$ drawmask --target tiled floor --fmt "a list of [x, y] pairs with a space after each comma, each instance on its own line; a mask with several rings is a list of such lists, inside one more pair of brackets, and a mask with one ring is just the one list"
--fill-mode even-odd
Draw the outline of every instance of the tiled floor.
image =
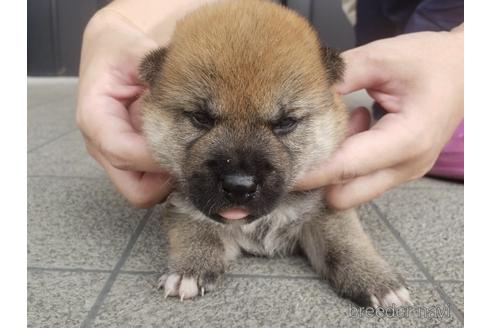
[[[304, 259], [297, 257], [280, 259], [244, 258], [232, 267], [216, 291], [194, 301], [181, 302], [175, 299], [164, 299], [163, 293], [155, 288], [156, 282], [166, 263], [163, 235], [160, 231], [159, 208], [139, 210], [131, 208], [116, 191], [95, 162], [87, 155], [74, 121], [76, 79], [28, 79], [28, 327], [316, 327], [372, 327], [376, 325], [386, 327], [463, 327], [463, 185], [425, 178], [405, 185], [362, 207], [360, 211], [364, 226], [385, 258], [406, 277], [414, 299], [413, 311], [383, 317], [361, 312], [350, 303], [337, 297], [324, 282], [317, 278]], [[357, 99], [351, 98], [350, 103], [357, 103]]]

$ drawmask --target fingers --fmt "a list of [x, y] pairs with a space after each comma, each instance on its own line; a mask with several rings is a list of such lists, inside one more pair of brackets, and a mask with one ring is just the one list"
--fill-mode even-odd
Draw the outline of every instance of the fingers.
[[296, 189], [306, 190], [321, 187], [330, 184], [344, 182], [397, 164], [404, 161], [414, 153], [407, 146], [412, 144], [413, 138], [411, 134], [406, 133], [405, 129], [399, 124], [395, 122], [396, 118], [392, 120], [391, 124], [386, 124], [387, 116], [393, 114], [388, 114], [382, 119], [370, 130], [356, 134], [348, 138], [326, 163], [322, 164], [299, 179], [296, 185]]
[[326, 200], [329, 206], [332, 208], [340, 210], [348, 209], [360, 204], [367, 202], [377, 197], [384, 192], [407, 180], [401, 175], [401, 171], [393, 168], [384, 169], [368, 175], [356, 178], [344, 184], [331, 185], [327, 188], [326, 195]]
[[145, 139], [140, 135], [132, 131], [116, 133], [110, 130], [102, 133], [100, 137], [99, 146], [100, 151], [112, 166], [120, 170], [138, 171], [156, 173], [162, 172], [163, 170], [155, 161], [148, 149]]
[[130, 114], [120, 101], [107, 97], [100, 101], [88, 104], [84, 104], [85, 108], [78, 116], [78, 124], [86, 139], [89, 144], [97, 149], [98, 153], [102, 154], [111, 165], [120, 170], [141, 171], [145, 172], [162, 173], [163, 169], [155, 162], [149, 150], [145, 139], [132, 124], [140, 124], [139, 110], [138, 101], [129, 106], [132, 108]]
[[120, 170], [114, 167], [99, 153], [93, 148], [89, 149], [89, 151], [93, 156], [103, 167], [113, 183], [121, 194], [135, 206], [141, 208], [148, 208], [164, 200], [171, 191], [172, 189], [172, 179], [167, 173], [152, 173], [129, 171]]
[[340, 94], [347, 94], [362, 89], [375, 86], [385, 81], [385, 76], [384, 71], [380, 69], [376, 62], [379, 60], [372, 58], [370, 49], [371, 44], [369, 44], [364, 46], [346, 51], [347, 52], [342, 53], [342, 57], [345, 63], [345, 70], [343, 80], [335, 88]]

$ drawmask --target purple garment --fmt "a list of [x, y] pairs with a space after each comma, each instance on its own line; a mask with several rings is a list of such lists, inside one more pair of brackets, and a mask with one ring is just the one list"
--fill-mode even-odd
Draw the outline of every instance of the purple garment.
[[429, 176], [442, 177], [451, 179], [462, 180], [464, 179], [464, 122], [463, 120], [453, 134], [453, 135], [441, 152], [436, 162], [428, 174]]
[[420, 2], [413, 13], [410, 17], [405, 26], [404, 33], [427, 31], [448, 31], [464, 22], [464, 0], [425, 0]]

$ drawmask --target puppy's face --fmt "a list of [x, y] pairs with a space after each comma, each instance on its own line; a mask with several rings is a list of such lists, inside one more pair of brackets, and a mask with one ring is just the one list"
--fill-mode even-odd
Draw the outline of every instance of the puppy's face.
[[150, 86], [143, 103], [144, 131], [157, 160], [177, 177], [177, 186], [197, 209], [210, 218], [222, 222], [249, 222], [271, 212], [293, 185], [296, 178], [312, 165], [329, 156], [344, 136], [346, 119], [344, 109], [329, 87], [340, 78], [343, 65], [338, 55], [321, 47], [315, 34], [306, 22], [291, 11], [275, 5], [250, 0], [229, 2], [205, 7], [189, 15], [178, 23], [171, 46], [151, 52], [141, 64], [141, 78]]

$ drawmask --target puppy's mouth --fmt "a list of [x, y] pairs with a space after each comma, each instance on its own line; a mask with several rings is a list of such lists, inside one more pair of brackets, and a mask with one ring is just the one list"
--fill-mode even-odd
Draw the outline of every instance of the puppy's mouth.
[[239, 220], [247, 218], [250, 214], [250, 213], [247, 209], [240, 207], [230, 207], [232, 208], [227, 208], [220, 210], [217, 214], [224, 219], [229, 220]]
[[212, 219], [217, 222], [224, 224], [246, 224], [250, 223], [254, 221], [260, 217], [244, 207], [228, 207], [222, 209], [215, 213], [208, 216]]

